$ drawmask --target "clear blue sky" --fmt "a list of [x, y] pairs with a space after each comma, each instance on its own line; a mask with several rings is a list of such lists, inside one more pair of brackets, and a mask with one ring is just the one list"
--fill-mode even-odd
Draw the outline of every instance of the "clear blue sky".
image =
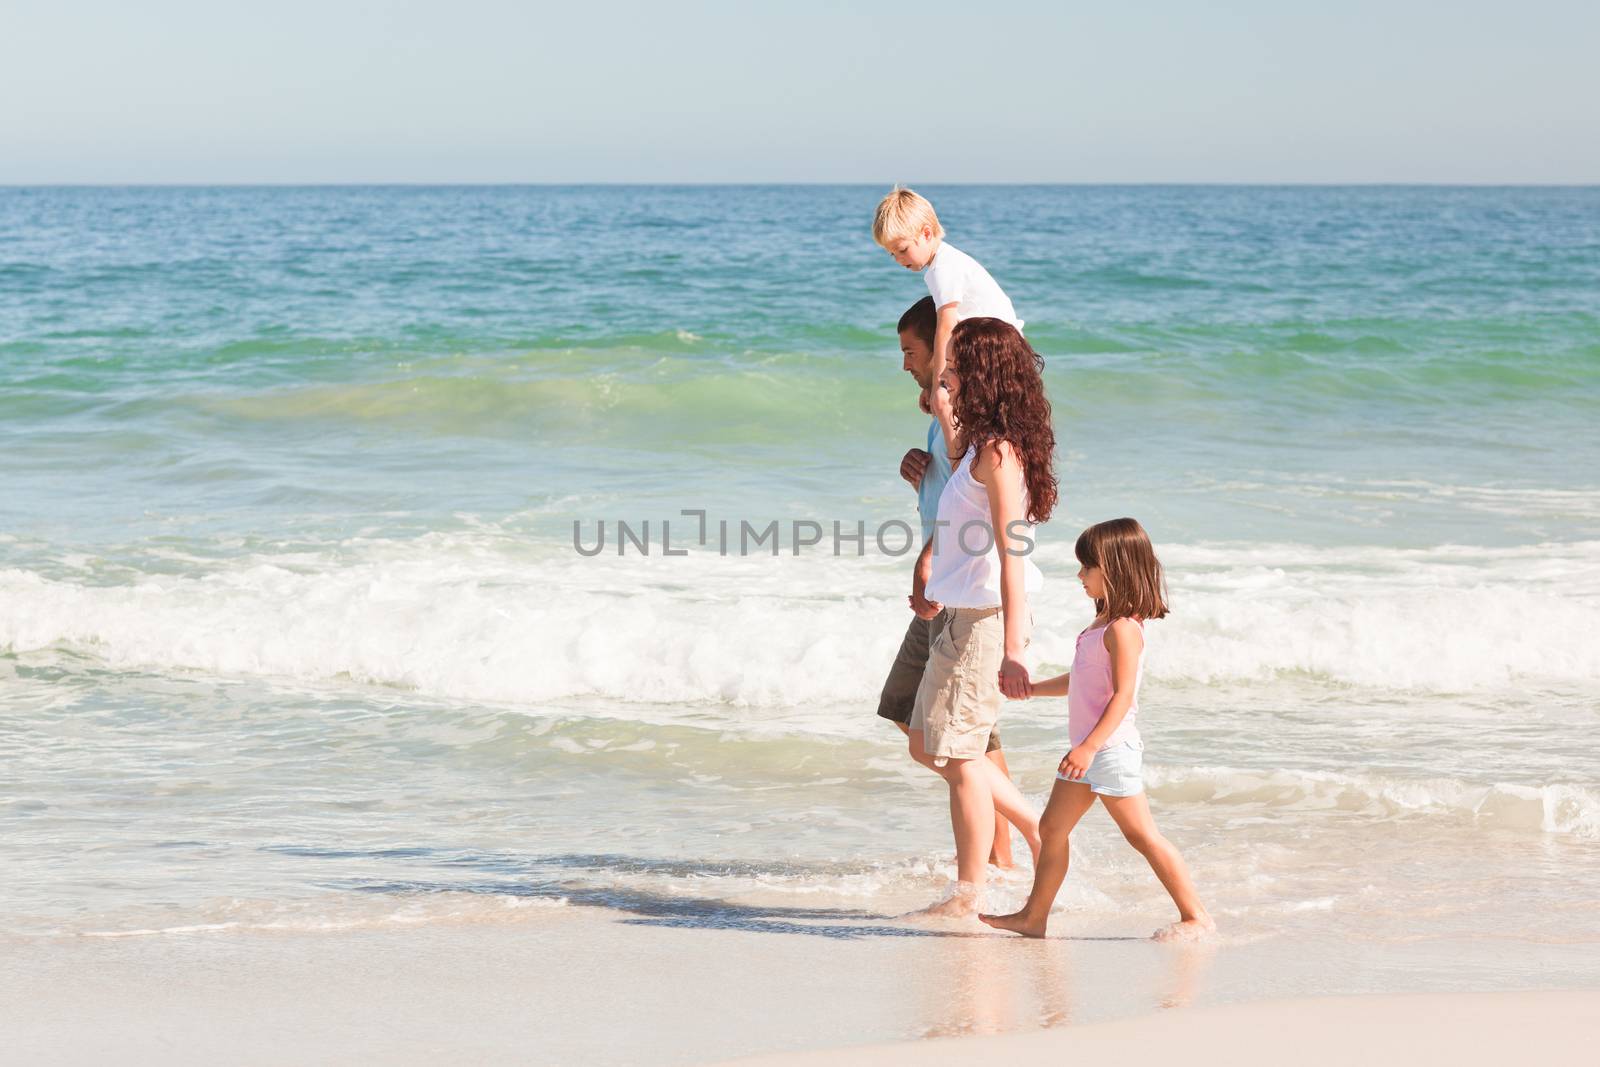
[[5, 0], [0, 5], [0, 182], [864, 181], [1265, 182], [1600, 182], [1600, 5], [1591, 1], [1310, 0], [1030, 2], [655, 2], [447, 0], [229, 2], [225, 0]]

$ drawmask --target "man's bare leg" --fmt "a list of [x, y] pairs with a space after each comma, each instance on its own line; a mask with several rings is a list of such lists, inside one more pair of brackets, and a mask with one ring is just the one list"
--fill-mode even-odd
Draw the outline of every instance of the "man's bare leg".
[[[1004, 815], [997, 810], [994, 845], [989, 860], [991, 864], [1003, 870], [1014, 869], [1015, 863], [1011, 846], [1011, 828]], [[1009, 769], [1002, 749], [996, 748], [986, 753], [986, 757], [1009, 779]]]

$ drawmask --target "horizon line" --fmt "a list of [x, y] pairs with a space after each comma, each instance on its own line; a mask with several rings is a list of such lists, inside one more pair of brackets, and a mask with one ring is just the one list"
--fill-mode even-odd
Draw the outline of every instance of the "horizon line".
[[[593, 187], [636, 188], [670, 187], [693, 188], [851, 187], [878, 188], [885, 183], [873, 181], [700, 181], [686, 180], [630, 181], [597, 180], [581, 181], [514, 181], [468, 180], [264, 181], [86, 181], [0, 182], [0, 189], [315, 188], [564, 188]], [[1260, 180], [1194, 181], [925, 181], [916, 184], [927, 187], [1099, 188], [1425, 188], [1496, 189], [1517, 188], [1579, 189], [1600, 187], [1600, 180], [1586, 181], [1284, 181]]]

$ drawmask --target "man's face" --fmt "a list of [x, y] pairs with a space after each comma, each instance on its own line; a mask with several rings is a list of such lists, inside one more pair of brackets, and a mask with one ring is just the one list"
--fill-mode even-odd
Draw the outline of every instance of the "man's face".
[[911, 375], [924, 390], [931, 385], [932, 345], [918, 337], [911, 329], [899, 333], [900, 346], [903, 356], [903, 369]]
[[897, 263], [913, 271], [922, 271], [928, 264], [936, 249], [935, 240], [929, 227], [925, 226], [917, 233], [910, 238], [901, 238], [889, 242], [885, 247]]

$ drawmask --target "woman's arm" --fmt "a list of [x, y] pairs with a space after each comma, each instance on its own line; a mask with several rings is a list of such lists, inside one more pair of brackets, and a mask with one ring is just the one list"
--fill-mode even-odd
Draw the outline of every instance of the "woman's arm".
[[1004, 645], [999, 687], [1007, 697], [1024, 698], [1029, 690], [1028, 673], [1021, 660], [1028, 641], [1030, 624], [1025, 586], [1026, 578], [1022, 557], [1013, 553], [1026, 547], [1022, 541], [1006, 536], [1013, 522], [1023, 519], [1022, 498], [1022, 468], [1015, 451], [1008, 442], [1000, 441], [984, 447], [973, 463], [973, 478], [986, 486], [990, 517], [1000, 564], [1000, 588], [1004, 629]]

